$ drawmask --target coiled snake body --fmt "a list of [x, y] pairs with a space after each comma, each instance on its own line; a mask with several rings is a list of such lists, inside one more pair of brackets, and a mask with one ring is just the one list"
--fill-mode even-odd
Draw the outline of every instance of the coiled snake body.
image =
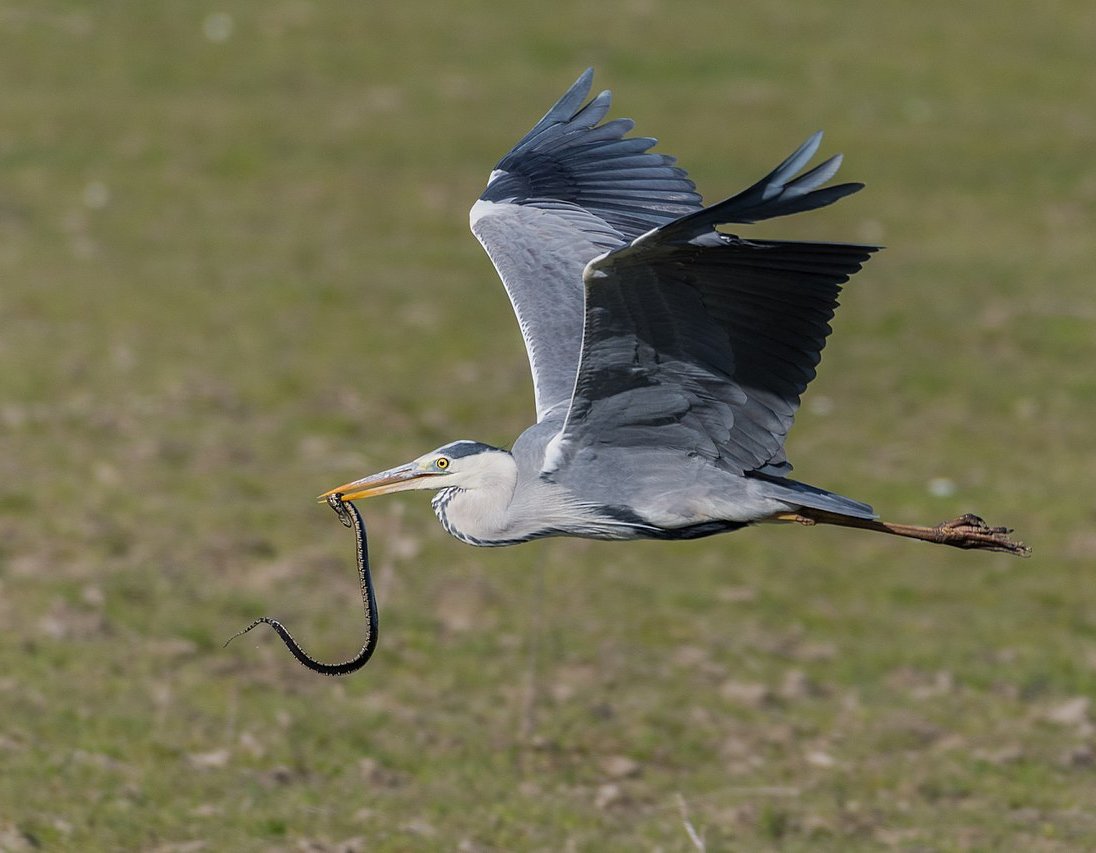
[[352, 658], [340, 663], [325, 663], [310, 656], [293, 637], [280, 621], [270, 617], [259, 617], [227, 640], [224, 646], [262, 624], [270, 625], [301, 664], [314, 671], [322, 674], [336, 676], [352, 673], [360, 669], [369, 661], [375, 650], [378, 638], [378, 609], [369, 564], [367, 534], [364, 522], [359, 511], [352, 502], [343, 502], [340, 495], [336, 494], [327, 497], [327, 502], [336, 513], [344, 526], [354, 528], [356, 535], [357, 559], [361, 591], [366, 620], [366, 638], [360, 651]]

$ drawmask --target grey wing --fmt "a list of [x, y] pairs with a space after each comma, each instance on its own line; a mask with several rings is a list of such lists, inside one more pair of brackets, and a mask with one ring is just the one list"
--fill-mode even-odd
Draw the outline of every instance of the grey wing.
[[628, 118], [600, 123], [610, 108], [610, 92], [604, 91], [584, 105], [592, 83], [592, 70], [587, 70], [546, 114], [497, 165], [483, 194], [471, 210], [471, 227], [492, 260], [507, 290], [523, 335], [533, 377], [538, 420], [564, 413], [572, 395], [582, 336], [583, 316], [583, 268], [596, 256], [625, 245], [640, 234], [700, 209], [700, 198], [683, 170], [674, 165], [673, 157], [649, 152], [656, 140], [648, 137], [623, 137], [634, 125]]
[[814, 376], [842, 284], [863, 265], [875, 246], [747, 240], [716, 231], [716, 224], [788, 214], [828, 204], [861, 188], [857, 183], [818, 189], [837, 169], [838, 157], [798, 178], [793, 177], [818, 146], [818, 134], [763, 181], [731, 199], [679, 219], [591, 262], [586, 269], [586, 325], [574, 396], [563, 430], [552, 444], [545, 469], [560, 469], [585, 453], [587, 462], [609, 448], [662, 449], [679, 457], [701, 457], [731, 473], [778, 477], [789, 469], [782, 449], [803, 391]]

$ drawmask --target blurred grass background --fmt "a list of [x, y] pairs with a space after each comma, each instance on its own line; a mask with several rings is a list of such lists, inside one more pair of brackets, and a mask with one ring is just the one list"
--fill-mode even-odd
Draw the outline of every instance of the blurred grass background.
[[[0, 850], [692, 850], [685, 817], [711, 850], [1075, 850], [1095, 847], [1096, 533], [1096, 302], [1094, 298], [1096, 178], [1096, 6], [1079, 0], [901, 4], [615, 0], [542, 4], [257, 2], [10, 2], [0, 6]], [[465, 218], [492, 165], [588, 64], [616, 94], [616, 108], [680, 159], [711, 202], [756, 180], [818, 127], [867, 190], [832, 209], [743, 231], [763, 236], [880, 242], [888, 246], [847, 289], [832, 340], [788, 447], [801, 478], [872, 502], [887, 519], [931, 523], [971, 510], [1015, 527], [1036, 551], [1031, 561], [953, 551], [848, 531], [769, 528], [685, 544], [543, 541], [513, 549], [473, 550], [446, 537], [420, 494], [367, 503], [384, 630], [376, 659], [355, 678], [326, 680], [299, 667], [274, 636], [256, 632], [225, 650], [220, 643], [256, 614], [279, 615], [319, 657], [349, 656], [361, 635], [350, 537], [312, 495], [460, 436], [507, 445], [533, 417], [527, 365], [508, 303]]]

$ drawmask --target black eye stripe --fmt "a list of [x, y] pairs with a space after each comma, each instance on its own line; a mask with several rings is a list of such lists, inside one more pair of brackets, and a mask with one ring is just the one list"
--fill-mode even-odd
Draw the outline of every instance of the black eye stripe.
[[491, 451], [497, 451], [500, 449], [480, 442], [466, 440], [460, 440], [435, 449], [433, 452], [446, 456], [450, 461]]

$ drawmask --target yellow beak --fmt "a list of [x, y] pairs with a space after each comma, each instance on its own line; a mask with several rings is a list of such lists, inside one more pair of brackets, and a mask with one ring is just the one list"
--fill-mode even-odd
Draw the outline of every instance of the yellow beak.
[[398, 491], [417, 488], [419, 480], [429, 476], [431, 472], [424, 472], [414, 463], [408, 463], [337, 487], [318, 496], [318, 501], [324, 501], [331, 496], [338, 495], [341, 501], [346, 502], [362, 498], [366, 498]]

